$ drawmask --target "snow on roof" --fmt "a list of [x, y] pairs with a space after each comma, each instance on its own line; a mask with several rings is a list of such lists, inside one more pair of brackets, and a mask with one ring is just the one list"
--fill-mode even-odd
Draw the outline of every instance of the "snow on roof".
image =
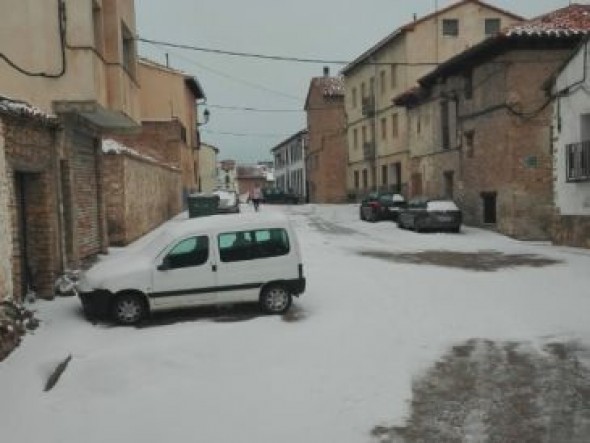
[[501, 32], [508, 36], [551, 36], [555, 37], [582, 34], [587, 34], [590, 30], [590, 5], [572, 4], [573, 5], [556, 10], [524, 22], [510, 26]]
[[141, 153], [134, 149], [124, 145], [113, 139], [108, 138], [102, 140], [102, 152], [105, 154], [116, 154], [114, 155], [126, 154], [132, 157], [144, 160], [152, 163], [163, 164], [174, 169], [180, 169], [175, 166], [163, 163], [152, 157]]
[[41, 121], [47, 123], [51, 122], [56, 123], [57, 121], [57, 117], [49, 114], [36, 107], [30, 105], [24, 101], [16, 100], [4, 96], [0, 96], [0, 112], [6, 114], [11, 115], [16, 117], [29, 118]]
[[283, 213], [276, 211], [261, 211], [263, 212], [231, 214], [213, 215], [204, 217], [190, 218], [180, 218], [170, 221], [166, 226], [166, 234], [176, 237], [185, 235], [189, 235], [194, 232], [213, 230], [220, 231], [245, 230], [263, 225], [269, 228], [284, 226], [289, 224], [288, 218]]

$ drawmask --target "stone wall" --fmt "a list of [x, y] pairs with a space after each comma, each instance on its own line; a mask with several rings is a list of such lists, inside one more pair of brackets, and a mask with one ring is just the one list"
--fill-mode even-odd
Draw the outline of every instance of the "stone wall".
[[580, 216], [555, 214], [553, 221], [552, 232], [552, 240], [554, 244], [568, 246], [590, 248], [590, 216]]
[[110, 244], [120, 246], [126, 245], [155, 228], [181, 211], [181, 175], [179, 170], [124, 153], [125, 154], [108, 154], [104, 156], [105, 184], [108, 228]]
[[0, 120], [0, 301], [4, 300], [12, 296], [12, 279], [11, 256], [12, 247], [11, 224], [8, 207], [8, 185], [6, 173], [5, 148], [4, 127], [2, 120]]

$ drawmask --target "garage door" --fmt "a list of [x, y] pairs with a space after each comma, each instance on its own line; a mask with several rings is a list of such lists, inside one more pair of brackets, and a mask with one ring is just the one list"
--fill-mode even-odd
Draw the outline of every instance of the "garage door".
[[74, 224], [76, 226], [79, 257], [82, 259], [98, 253], [100, 249], [100, 241], [98, 171], [97, 151], [94, 139], [86, 134], [74, 131], [74, 149], [72, 161], [73, 171], [73, 187], [72, 192], [73, 196], [75, 217]]

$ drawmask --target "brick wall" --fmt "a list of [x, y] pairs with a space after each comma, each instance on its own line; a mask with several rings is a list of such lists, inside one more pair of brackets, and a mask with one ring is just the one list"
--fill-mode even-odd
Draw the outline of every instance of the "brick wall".
[[181, 175], [179, 171], [170, 167], [130, 156], [129, 154], [106, 154], [103, 159], [105, 175], [104, 179], [109, 240], [112, 245], [126, 245], [178, 214], [181, 210]]
[[590, 248], [590, 217], [586, 216], [564, 215], [557, 213], [554, 216], [552, 230], [552, 240], [554, 244], [568, 246]]
[[324, 95], [322, 84], [323, 78], [312, 79], [307, 105], [307, 114], [309, 141], [306, 156], [306, 163], [307, 179], [309, 186], [309, 201], [315, 203], [338, 203], [346, 201], [347, 194], [346, 185], [346, 172], [348, 156], [346, 140], [346, 117], [344, 103], [344, 97], [340, 95], [328, 96]]
[[6, 163], [6, 180], [8, 192], [8, 211], [10, 215], [12, 251], [12, 276], [14, 297], [18, 300], [26, 290], [23, 282], [35, 290], [38, 296], [49, 298], [53, 296], [53, 283], [61, 268], [60, 240], [55, 163], [55, 129], [37, 123], [33, 120], [14, 118], [4, 118], [4, 132]]
[[12, 247], [11, 224], [8, 207], [9, 191], [6, 173], [5, 148], [4, 123], [0, 119], [0, 301], [12, 296], [12, 279], [11, 256]]

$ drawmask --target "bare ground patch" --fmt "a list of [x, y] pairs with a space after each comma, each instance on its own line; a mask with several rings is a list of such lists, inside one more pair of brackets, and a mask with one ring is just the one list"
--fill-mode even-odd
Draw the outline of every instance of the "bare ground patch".
[[484, 250], [475, 252], [463, 252], [443, 250], [434, 250], [402, 253], [374, 250], [366, 250], [358, 252], [362, 256], [374, 258], [398, 263], [422, 265], [430, 265], [465, 269], [475, 271], [493, 272], [503, 268], [524, 267], [541, 267], [553, 265], [561, 263], [561, 261], [533, 254], [507, 254], [497, 251]]
[[290, 309], [282, 316], [282, 320], [288, 323], [292, 323], [299, 322], [305, 319], [307, 316], [306, 312], [298, 305], [292, 305]]
[[377, 426], [370, 432], [374, 440], [383, 443], [412, 443], [491, 442], [580, 443], [590, 441], [590, 370], [579, 359], [589, 352], [575, 343], [550, 343], [540, 351], [530, 346], [512, 342], [498, 343], [482, 340], [471, 340], [453, 348], [422, 377], [413, 383], [410, 415], [405, 425], [398, 427]]

